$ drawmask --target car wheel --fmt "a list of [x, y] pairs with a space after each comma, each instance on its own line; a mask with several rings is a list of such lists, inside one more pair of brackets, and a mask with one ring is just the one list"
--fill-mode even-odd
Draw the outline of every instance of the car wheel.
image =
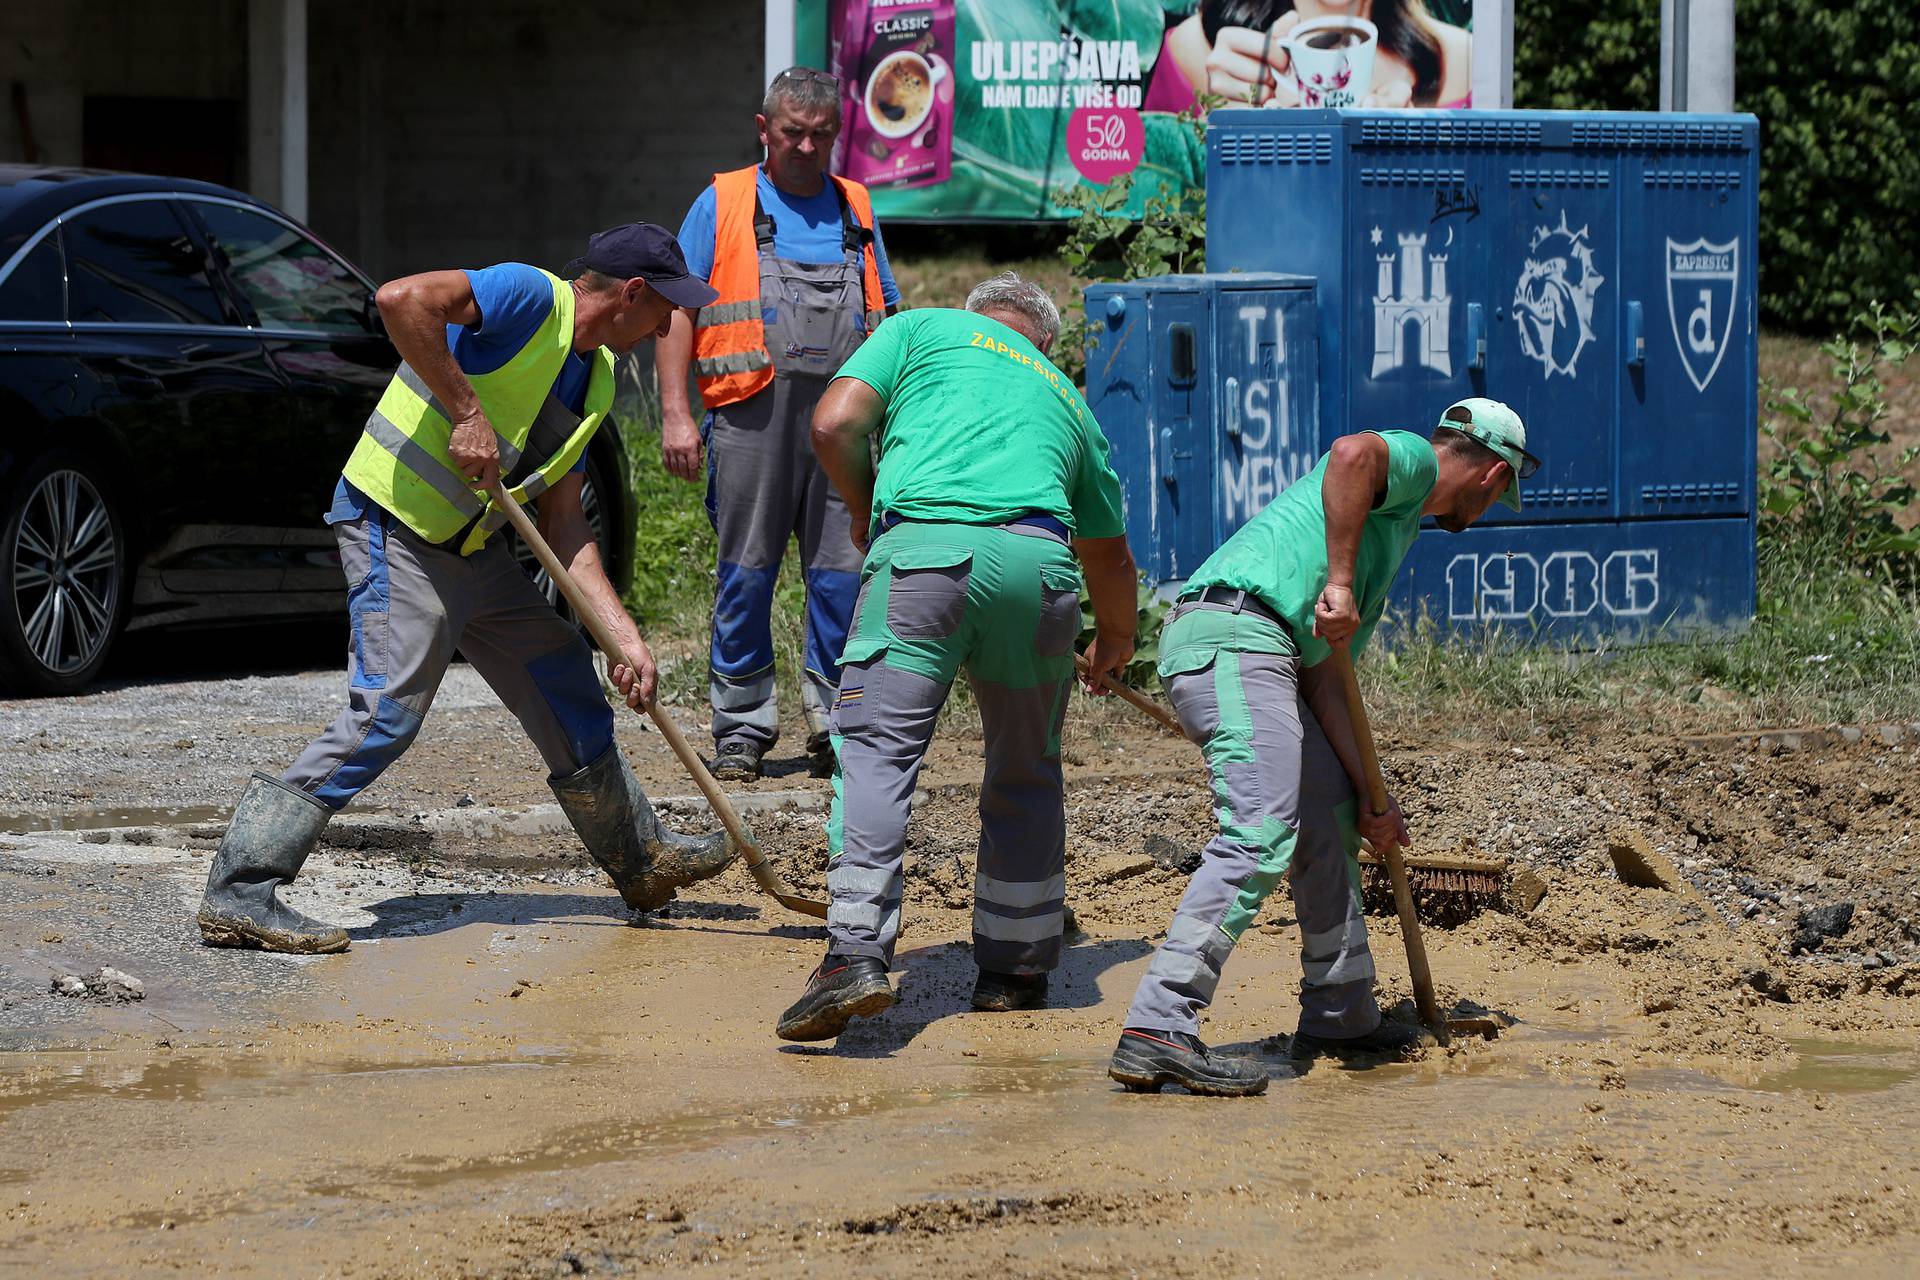
[[[615, 552], [606, 525], [606, 513], [599, 495], [609, 480], [595, 458], [589, 453], [582, 485], [581, 499], [582, 509], [599, 549], [602, 562], [611, 581], [619, 582], [619, 566], [614, 563]], [[513, 542], [515, 557], [535, 585], [567, 621], [579, 625], [577, 616], [561, 595], [559, 589], [528, 547], [515, 536]]]
[[0, 660], [11, 685], [30, 694], [72, 694], [90, 684], [103, 665], [124, 623], [129, 551], [124, 527], [106, 480], [90, 466], [69, 454], [51, 454], [32, 463], [12, 486], [0, 535], [0, 582], [6, 593], [0, 608]]

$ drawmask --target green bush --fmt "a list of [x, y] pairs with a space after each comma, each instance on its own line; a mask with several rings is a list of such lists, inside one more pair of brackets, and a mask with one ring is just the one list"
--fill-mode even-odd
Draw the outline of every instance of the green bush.
[[[1920, 290], [1920, 243], [1914, 210], [1920, 201], [1920, 151], [1911, 143], [1920, 122], [1920, 13], [1897, 0], [1867, 0], [1845, 7], [1805, 0], [1742, 0], [1736, 18], [1736, 106], [1761, 120], [1760, 277], [1762, 315], [1767, 324], [1805, 333], [1833, 332], [1877, 298], [1907, 299]], [[1653, 110], [1659, 105], [1659, 5], [1646, 2], [1628, 9], [1594, 0], [1520, 0], [1515, 13], [1515, 103], [1536, 108]]]

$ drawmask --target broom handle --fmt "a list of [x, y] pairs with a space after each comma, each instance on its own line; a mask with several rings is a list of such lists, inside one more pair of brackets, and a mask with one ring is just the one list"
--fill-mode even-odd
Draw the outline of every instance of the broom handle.
[[[788, 908], [817, 919], [826, 919], [826, 905], [788, 895], [774, 871], [720, 787], [669, 715], [652, 699], [644, 703], [645, 710], [739, 848], [750, 873], [764, 891]], [[617, 658], [637, 674], [640, 665], [633, 659], [546, 542], [522, 507], [507, 493], [503, 484], [497, 481], [488, 489], [494, 504], [502, 510], [524, 543], [530, 548], [604, 653]]]
[[[1403, 856], [1396, 840], [1384, 840], [1375, 850], [1387, 868], [1402, 932], [1418, 1013], [1443, 1046], [1447, 1043], [1447, 1025], [1439, 1010]], [[1348, 648], [1334, 645], [1330, 658], [1341, 684], [1365, 778], [1370, 813], [1384, 815], [1388, 809], [1388, 797], [1367, 713], [1359, 689]]]
[[[1100, 687], [1120, 697], [1138, 710], [1151, 717], [1176, 736], [1185, 737], [1185, 733], [1174, 715], [1152, 698], [1111, 677], [1104, 672], [1099, 674], [1095, 681]], [[1085, 656], [1076, 654], [1075, 659], [1076, 668], [1083, 678], [1087, 676], [1090, 666]]]

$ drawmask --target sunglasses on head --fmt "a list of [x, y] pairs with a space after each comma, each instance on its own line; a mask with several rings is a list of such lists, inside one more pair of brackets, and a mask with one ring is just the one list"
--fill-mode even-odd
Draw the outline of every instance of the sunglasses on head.
[[1525, 449], [1498, 438], [1473, 423], [1450, 419], [1444, 428], [1457, 432], [1505, 457], [1505, 451], [1517, 448], [1522, 458], [1514, 470], [1520, 479], [1531, 478], [1541, 466], [1540, 460]]
[[837, 87], [839, 83], [838, 79], [831, 74], [804, 67], [793, 67], [778, 74], [775, 79], [776, 83], [783, 81], [804, 83], [815, 82]]

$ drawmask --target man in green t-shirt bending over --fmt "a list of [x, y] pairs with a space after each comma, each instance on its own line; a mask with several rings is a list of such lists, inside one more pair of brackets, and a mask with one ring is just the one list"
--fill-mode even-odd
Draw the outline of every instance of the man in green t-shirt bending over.
[[[963, 664], [981, 714], [986, 745], [973, 934], [978, 977], [972, 1004], [983, 1011], [1033, 1008], [1044, 1002], [1048, 973], [1059, 964], [1064, 920], [1064, 806], [1058, 739], [1073, 675], [1083, 565], [1096, 616], [1096, 638], [1086, 654], [1093, 672], [1118, 674], [1132, 656], [1136, 612], [1134, 563], [1125, 541], [1119, 481], [1108, 463], [1108, 444], [1078, 391], [1046, 358], [1060, 319], [1045, 291], [1009, 272], [975, 287], [964, 310], [921, 309], [889, 317], [840, 369], [812, 418], [813, 447], [851, 514], [854, 540], [867, 550], [830, 730], [837, 760], [828, 834], [828, 953], [776, 1030], [787, 1040], [837, 1037], [852, 1017], [879, 1013], [895, 1001], [887, 976], [899, 928], [909, 802], [938, 711]], [[878, 475], [869, 448], [878, 432]]]
[[1270, 892], [1288, 873], [1302, 937], [1301, 1015], [1293, 1055], [1402, 1055], [1421, 1038], [1418, 1029], [1383, 1022], [1373, 994], [1374, 970], [1360, 908], [1359, 839], [1407, 841], [1397, 803], [1384, 816], [1357, 813], [1364, 780], [1340, 683], [1325, 663], [1334, 645], [1362, 649], [1380, 618], [1393, 580], [1426, 515], [1451, 532], [1464, 531], [1497, 499], [1518, 511], [1519, 482], [1536, 468], [1519, 416], [1499, 402], [1474, 397], [1447, 408], [1429, 440], [1398, 430], [1339, 438], [1326, 458], [1229, 539], [1189, 580], [1164, 629], [1159, 673], [1184, 728], [1205, 751], [1220, 825], [1134, 998], [1108, 1073], [1131, 1090], [1153, 1090], [1172, 1082], [1194, 1093], [1239, 1095], [1265, 1091], [1267, 1072], [1251, 1059], [1214, 1054], [1197, 1037], [1198, 1014], [1210, 1004], [1227, 956]]

